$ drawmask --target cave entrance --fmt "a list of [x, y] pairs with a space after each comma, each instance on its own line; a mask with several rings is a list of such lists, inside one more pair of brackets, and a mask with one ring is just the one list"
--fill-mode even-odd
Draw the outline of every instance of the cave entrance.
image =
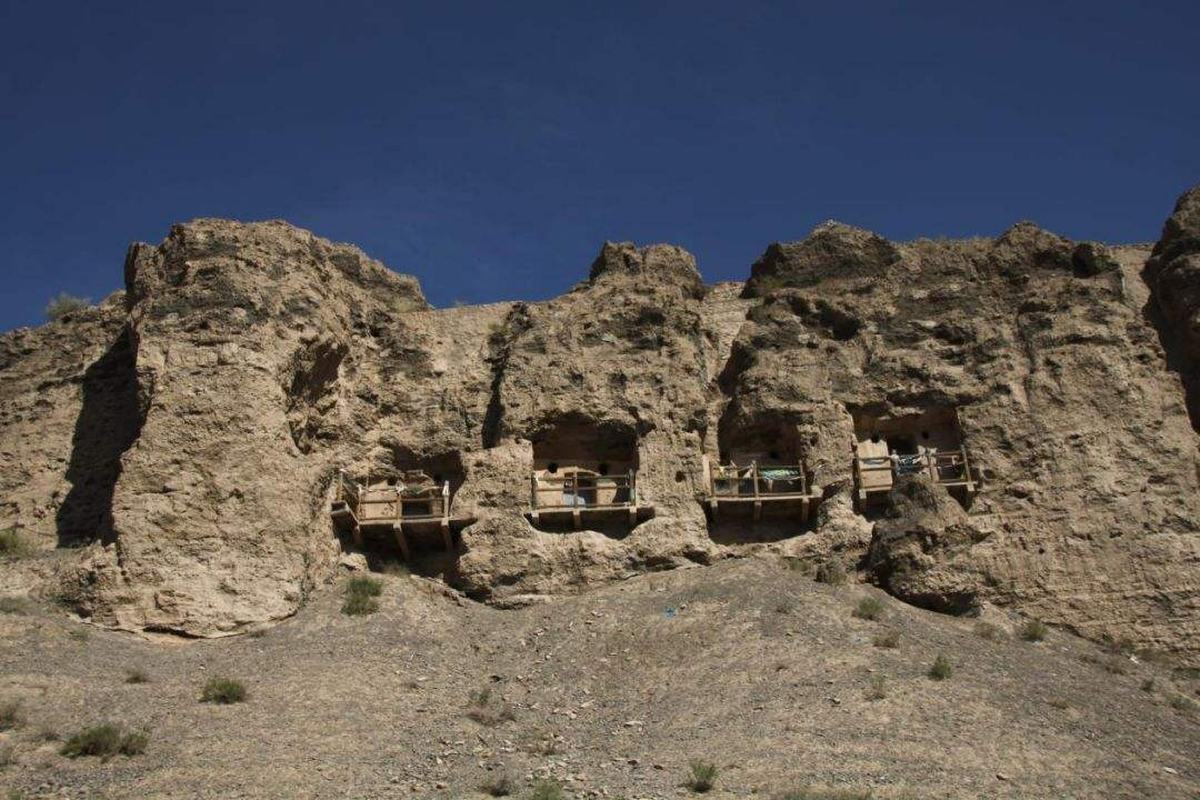
[[589, 527], [626, 531], [653, 514], [653, 507], [640, 502], [637, 483], [638, 457], [636, 433], [630, 426], [608, 422], [597, 422], [581, 416], [571, 415], [551, 422], [532, 437], [533, 451], [533, 469], [530, 479], [530, 521], [536, 526], [548, 529], [581, 529], [586, 521]]
[[966, 507], [976, 492], [976, 483], [955, 407], [939, 406], [916, 412], [903, 414], [878, 413], [866, 410], [853, 411], [855, 434], [853, 462], [858, 501], [861, 507], [887, 496], [896, 479], [904, 475], [922, 474], [947, 488]]
[[[705, 479], [706, 509], [716, 538], [721, 537], [744, 541], [751, 535], [745, 532], [745, 521], [777, 530], [767, 533], [768, 540], [795, 534], [795, 523], [809, 521], [819, 502], [821, 495], [811, 492], [812, 474], [805, 465], [803, 443], [796, 425], [780, 419], [761, 419], [749, 424], [739, 424], [722, 420], [718, 433], [718, 458], [715, 462], [706, 455], [702, 460]], [[733, 523], [728, 530], [715, 526], [718, 521]]]
[[391, 458], [358, 476], [344, 471], [339, 473], [331, 513], [336, 525], [350, 532], [357, 548], [364, 550], [376, 550], [389, 534], [404, 561], [409, 562], [432, 551], [453, 552], [457, 533], [476, 520], [473, 516], [454, 513], [453, 503], [455, 495], [465, 480], [465, 471], [460, 453], [456, 451], [425, 455], [404, 447], [392, 447]]

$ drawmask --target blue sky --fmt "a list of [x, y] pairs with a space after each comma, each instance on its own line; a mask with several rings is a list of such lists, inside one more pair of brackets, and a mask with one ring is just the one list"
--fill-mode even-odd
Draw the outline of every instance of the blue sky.
[[834, 217], [896, 238], [995, 234], [1023, 217], [1074, 238], [1128, 241], [1154, 240], [1178, 193], [1200, 181], [1200, 3], [721, 3], [204, 2], [59, 3], [0, 0], [0, 247], [4, 277], [0, 329], [38, 323], [48, 297], [62, 290], [98, 299], [120, 286], [124, 249], [132, 240], [160, 241], [171, 223], [201, 216], [288, 220], [332, 239], [353, 242], [394, 269], [416, 274], [434, 304], [552, 297], [581, 279], [604, 239], [678, 243], [695, 253], [707, 280], [740, 279], [770, 241], [800, 239], [819, 221]]

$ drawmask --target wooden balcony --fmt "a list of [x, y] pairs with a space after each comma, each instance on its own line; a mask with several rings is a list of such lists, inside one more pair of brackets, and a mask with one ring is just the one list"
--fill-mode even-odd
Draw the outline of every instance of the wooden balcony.
[[798, 464], [764, 466], [753, 461], [747, 466], [711, 464], [704, 458], [707, 487], [706, 503], [709, 511], [715, 518], [722, 508], [729, 509], [747, 507], [752, 508], [753, 520], [761, 520], [764, 507], [791, 512], [803, 521], [808, 519], [819, 503], [821, 495], [810, 493], [804, 465]]
[[891, 489], [896, 479], [905, 475], [925, 474], [933, 482], [971, 496], [976, 492], [976, 483], [973, 478], [967, 450], [964, 446], [956, 449], [931, 450], [915, 454], [897, 454], [874, 456], [863, 456], [856, 454], [854, 461], [854, 474], [860, 502], [865, 502], [873, 495], [886, 495]]
[[653, 516], [653, 506], [639, 504], [635, 469], [622, 474], [601, 474], [582, 468], [567, 467], [554, 474], [537, 470], [530, 477], [530, 507], [529, 518], [535, 525], [541, 522], [570, 521], [574, 530], [582, 529], [586, 519], [624, 517], [631, 528], [641, 520]]
[[395, 485], [375, 486], [358, 484], [340, 472], [331, 511], [334, 521], [349, 528], [358, 547], [363, 545], [362, 529], [373, 527], [391, 527], [402, 555], [407, 561], [411, 556], [411, 537], [426, 538], [440, 534], [441, 545], [448, 551], [453, 549], [452, 530], [471, 524], [476, 520], [469, 516], [455, 516], [452, 512], [453, 501], [449, 482], [435, 483], [422, 473], [410, 472]]

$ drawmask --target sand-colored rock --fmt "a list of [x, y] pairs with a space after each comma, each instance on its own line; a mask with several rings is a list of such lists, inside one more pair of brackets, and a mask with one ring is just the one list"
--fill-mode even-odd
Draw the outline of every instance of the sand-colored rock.
[[[892, 242], [853, 227], [827, 222], [801, 242], [770, 245], [743, 284], [704, 285], [691, 254], [671, 245], [605, 244], [582, 283], [553, 301], [430, 310], [414, 279], [397, 275], [348, 245], [335, 245], [281, 222], [246, 224], [204, 219], [176, 227], [161, 245], [130, 248], [124, 297], [49, 326], [0, 336], [0, 431], [6, 524], [20, 525], [46, 549], [88, 542], [83, 552], [59, 558], [58, 578], [42, 570], [43, 591], [63, 594], [95, 621], [116, 627], [215, 637], [290, 615], [356, 545], [332, 526], [327, 509], [339, 469], [358, 482], [420, 468], [451, 482], [457, 525], [451, 554], [422, 545], [412, 568], [498, 605], [518, 605], [657, 570], [768, 551], [813, 561], [834, 557], [912, 602], [953, 611], [986, 603], [1010, 607], [1095, 637], [1112, 636], [1195, 659], [1200, 652], [1200, 510], [1196, 444], [1172, 347], [1190, 347], [1186, 307], [1167, 286], [1193, 220], [1185, 197], [1148, 266], [1149, 248], [1075, 243], [1024, 222], [994, 240]], [[975, 464], [979, 492], [970, 502], [921, 485], [896, 494], [892, 518], [856, 502], [851, 457], [858, 421], [922, 413], [954, 417]], [[598, 523], [578, 532], [529, 519], [530, 471], [563, 444], [616, 446], [636, 466], [639, 501], [648, 508], [635, 525]], [[703, 461], [776, 441], [807, 466], [822, 503], [810, 522], [705, 516]], [[1144, 312], [1153, 291], [1169, 327]], [[366, 543], [376, 556], [393, 545], [385, 536]]]

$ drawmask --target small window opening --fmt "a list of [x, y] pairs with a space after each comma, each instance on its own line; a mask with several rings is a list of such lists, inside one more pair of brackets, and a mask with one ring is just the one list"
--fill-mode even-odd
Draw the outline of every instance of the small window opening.
[[556, 474], [558, 470], [558, 466], [557, 462], [550, 462], [547, 466], [547, 471], [552, 474]]

